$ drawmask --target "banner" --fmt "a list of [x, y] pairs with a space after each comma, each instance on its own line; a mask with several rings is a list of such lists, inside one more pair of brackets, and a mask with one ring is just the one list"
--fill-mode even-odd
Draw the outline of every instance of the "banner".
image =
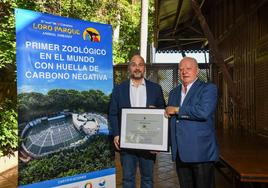
[[19, 187], [51, 187], [96, 188], [115, 187], [115, 178], [114, 157], [112, 152], [107, 119], [108, 104], [113, 85], [112, 58], [112, 29], [111, 25], [102, 24], [67, 18], [21, 9], [15, 9], [16, 18], [17, 74], [18, 108], [19, 134], [20, 141], [19, 156]]

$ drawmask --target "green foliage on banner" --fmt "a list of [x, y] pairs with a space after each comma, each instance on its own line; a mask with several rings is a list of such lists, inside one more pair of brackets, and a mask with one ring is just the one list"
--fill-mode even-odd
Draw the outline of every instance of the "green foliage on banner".
[[114, 161], [114, 156], [111, 150], [110, 140], [106, 140], [109, 139], [106, 135], [96, 135], [89, 140], [89, 141], [79, 148], [74, 148], [49, 155], [38, 160], [33, 160], [27, 163], [19, 163], [20, 172], [19, 181], [19, 185], [23, 185], [46, 180], [51, 179], [63, 177], [100, 170], [107, 168], [111, 168], [114, 166], [113, 159]]
[[[20, 115], [19, 120], [20, 123], [25, 122], [31, 121], [31, 120], [39, 117], [48, 116], [52, 114], [56, 114], [64, 109], [73, 112], [96, 112], [102, 114], [106, 114], [108, 110], [109, 96], [105, 95], [102, 91], [98, 90], [81, 91], [81, 92], [75, 90], [53, 89], [48, 92], [47, 95], [40, 93], [33, 92], [29, 93], [22, 93], [18, 95], [18, 111]], [[20, 127], [21, 130], [24, 127]]]

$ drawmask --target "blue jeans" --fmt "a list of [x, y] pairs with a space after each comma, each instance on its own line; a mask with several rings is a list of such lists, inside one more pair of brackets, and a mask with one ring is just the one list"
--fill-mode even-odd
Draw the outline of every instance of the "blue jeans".
[[141, 177], [141, 183], [140, 187], [143, 188], [153, 188], [153, 169], [155, 158], [155, 154], [152, 154], [146, 151], [134, 151], [128, 150], [126, 151], [121, 151], [120, 156], [121, 164], [123, 172], [123, 179], [122, 184], [123, 182], [123, 188], [136, 188], [136, 175], [137, 165], [139, 164], [140, 173]]

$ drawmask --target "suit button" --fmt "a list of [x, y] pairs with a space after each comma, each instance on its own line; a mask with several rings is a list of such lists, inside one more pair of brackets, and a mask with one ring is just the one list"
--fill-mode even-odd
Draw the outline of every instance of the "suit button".
[[176, 123], [179, 123], [179, 120], [176, 120]]

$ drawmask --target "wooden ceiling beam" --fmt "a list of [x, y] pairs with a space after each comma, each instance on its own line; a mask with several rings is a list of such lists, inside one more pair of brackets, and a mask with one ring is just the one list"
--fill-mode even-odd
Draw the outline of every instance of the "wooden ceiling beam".
[[177, 39], [173, 37], [169, 38], [162, 38], [158, 39], [159, 42], [166, 41], [201, 41], [204, 42], [202, 41], [207, 41], [207, 38], [203, 37], [191, 38], [179, 38]]
[[157, 41], [159, 37], [159, 23], [160, 25], [159, 12], [160, 8], [161, 0], [155, 0], [155, 6], [157, 7], [155, 11], [155, 16], [156, 14], [155, 20], [156, 24], [155, 25], [155, 29], [156, 31], [154, 37], [154, 44], [155, 48], [158, 48], [158, 41]]
[[160, 22], [161, 21], [171, 18], [169, 17], [173, 17], [176, 13], [171, 13], [169, 14], [168, 14], [160, 18]]
[[219, 51], [216, 40], [214, 38], [207, 23], [205, 18], [202, 13], [201, 10], [195, 0], [191, 0], [192, 2], [192, 6], [194, 10], [202, 28], [205, 35], [208, 40], [211, 52], [215, 58], [215, 62], [216, 64], [222, 72], [223, 74], [223, 76], [227, 83], [228, 90], [230, 93], [232, 97], [234, 102], [240, 106], [242, 106], [241, 99], [241, 95], [240, 97], [237, 93], [237, 90], [230, 74], [222, 56], [220, 52]]
[[204, 32], [200, 31], [192, 26], [189, 26], [190, 29], [199, 34], [203, 35], [203, 33]]
[[190, 44], [194, 44], [202, 42], [203, 41], [190, 41], [192, 42], [182, 43], [181, 42], [181, 46], [185, 46]]
[[176, 32], [176, 30], [179, 24], [180, 20], [179, 17], [180, 19], [180, 14], [182, 6], [183, 0], [179, 0], [178, 4], [177, 5], [177, 9], [175, 19], [173, 26], [173, 31], [172, 35], [174, 36]]

